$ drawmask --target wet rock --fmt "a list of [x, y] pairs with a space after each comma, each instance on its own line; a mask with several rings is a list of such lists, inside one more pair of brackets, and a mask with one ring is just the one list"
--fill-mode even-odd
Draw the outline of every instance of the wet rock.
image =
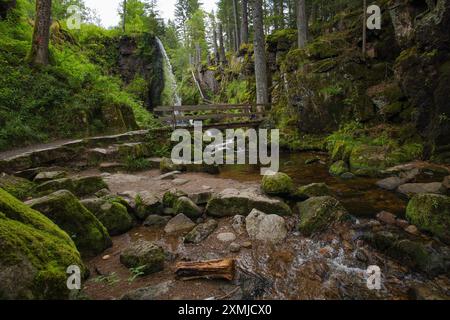
[[313, 164], [319, 162], [320, 162], [321, 159], [318, 157], [313, 157], [315, 158], [310, 158], [306, 160], [305, 159], [305, 164], [308, 165]]
[[250, 237], [250, 238], [261, 241], [273, 243], [275, 244], [280, 243], [286, 238], [287, 234], [287, 229], [285, 221], [281, 216], [275, 215], [268, 215], [256, 209], [255, 209], [246, 217], [246, 229]]
[[216, 220], [211, 219], [205, 223], [200, 224], [198, 225], [188, 233], [185, 237], [184, 242], [189, 243], [199, 243], [204, 240], [217, 228], [218, 224]]
[[449, 300], [449, 296], [434, 288], [425, 284], [417, 284], [413, 286], [409, 289], [409, 293], [412, 299], [419, 300]]
[[377, 182], [376, 185], [381, 188], [384, 189], [389, 190], [391, 191], [396, 189], [401, 185], [405, 183], [405, 180], [401, 178], [397, 177], [391, 177], [384, 179]]
[[70, 294], [66, 284], [67, 275], [66, 270], [69, 265], [76, 265], [80, 267], [84, 279], [87, 275], [87, 270], [74, 243], [68, 234], [62, 230], [46, 216], [30, 208], [0, 188], [0, 286], [1, 298], [8, 300], [68, 299]]
[[445, 177], [442, 183], [442, 185], [446, 190], [448, 195], [450, 195], [450, 176], [446, 176], [448, 177]]
[[407, 232], [410, 234], [414, 235], [418, 235], [419, 233], [419, 231], [416, 226], [412, 225], [410, 225], [406, 227], [405, 230]]
[[343, 173], [341, 176], [342, 179], [347, 180], [354, 179], [355, 177], [355, 175], [354, 174], [350, 172], [345, 172], [347, 173]]
[[245, 241], [247, 242], [243, 242], [241, 246], [243, 248], [244, 248], [248, 249], [252, 247], [252, 243], [249, 241]]
[[409, 222], [405, 220], [401, 219], [397, 219], [396, 221], [396, 225], [399, 227], [404, 229], [408, 227], [409, 226]]
[[444, 192], [442, 184], [443, 183], [437, 182], [433, 183], [412, 183], [404, 184], [398, 187], [397, 191], [401, 194], [409, 198], [410, 198], [417, 194], [427, 194], [425, 193], [434, 194], [443, 194]]
[[265, 175], [262, 180], [261, 187], [264, 193], [271, 195], [280, 195], [278, 196], [286, 195], [292, 192], [293, 188], [293, 181], [288, 175], [284, 173], [279, 172], [271, 175]]
[[307, 199], [312, 197], [316, 197], [327, 196], [331, 195], [331, 191], [329, 187], [324, 183], [313, 183], [308, 185], [300, 187], [298, 189], [295, 193], [295, 197], [302, 199]]
[[208, 191], [204, 191], [202, 192], [191, 193], [187, 195], [194, 203], [198, 205], [202, 205], [207, 204], [208, 201], [212, 198], [213, 194], [212, 192]]
[[369, 260], [369, 256], [365, 249], [360, 248], [355, 251], [355, 258], [360, 261], [363, 262], [368, 262]]
[[408, 220], [422, 230], [430, 232], [435, 235], [443, 241], [450, 244], [450, 197], [433, 194], [420, 194], [413, 197], [409, 202], [406, 211], [406, 216]]
[[217, 235], [217, 239], [222, 242], [232, 242], [236, 240], [236, 238], [235, 234], [227, 232], [228, 233], [221, 233]]
[[124, 233], [130, 230], [133, 226], [133, 219], [129, 214], [127, 209], [124, 205], [119, 202], [114, 201], [114, 197], [110, 200], [94, 198], [95, 199], [90, 199], [82, 200], [81, 203], [83, 205], [98, 218], [101, 223], [105, 226], [111, 236], [119, 235]]
[[44, 197], [32, 200], [27, 203], [30, 207], [42, 213], [46, 216], [67, 233], [71, 237], [82, 254], [89, 256], [96, 255], [100, 253], [112, 245], [112, 242], [107, 230], [97, 218], [87, 209], [83, 206], [73, 194], [66, 190], [61, 190]]
[[161, 201], [159, 197], [152, 193], [147, 191], [142, 191], [144, 192], [139, 192], [135, 199], [136, 205], [136, 214], [139, 219], [144, 220], [150, 215], [157, 215], [161, 213], [163, 209]]
[[48, 172], [41, 172], [36, 175], [34, 179], [34, 181], [38, 183], [42, 183], [51, 180], [65, 178], [67, 175], [67, 173], [63, 171], [52, 171]]
[[148, 218], [144, 221], [143, 225], [147, 227], [165, 227], [170, 220], [171, 218], [168, 216], [151, 215], [147, 217]]
[[351, 172], [359, 176], [376, 176], [390, 164], [388, 160], [385, 148], [381, 146], [376, 146], [360, 145], [353, 148], [350, 155], [349, 161]]
[[334, 176], [340, 176], [345, 173], [349, 171], [349, 168], [346, 162], [342, 160], [340, 160], [332, 164], [329, 170], [329, 173]]
[[260, 298], [264, 295], [266, 291], [270, 290], [274, 282], [267, 277], [261, 274], [248, 270], [239, 270], [237, 277], [237, 282], [241, 288], [242, 296], [239, 298], [242, 300], [254, 300]]
[[96, 197], [101, 198], [103, 197], [112, 195], [111, 191], [107, 189], [102, 189], [95, 193], [95, 195]]
[[348, 213], [345, 208], [341, 205], [339, 201], [332, 197], [326, 196], [322, 197], [314, 197], [309, 199], [304, 202], [298, 203], [297, 207], [300, 214], [300, 222], [298, 226], [299, 231], [307, 235], [325, 230], [333, 223], [341, 220], [346, 217]]
[[232, 218], [232, 224], [231, 224], [234, 231], [238, 234], [242, 234], [246, 231], [245, 226], [245, 217], [241, 215], [237, 215]]
[[152, 242], [142, 240], [138, 240], [138, 241], [134, 243], [128, 248], [123, 251], [120, 256], [120, 262], [128, 268], [133, 268], [144, 267], [140, 270], [146, 275], [151, 274], [160, 271], [164, 269], [165, 254], [163, 249]]
[[192, 200], [187, 197], [180, 197], [175, 201], [174, 206], [173, 208], [176, 214], [181, 213], [185, 214], [188, 217], [192, 219], [196, 219], [202, 215], [203, 210], [195, 204]]
[[376, 216], [378, 220], [386, 224], [393, 225], [397, 224], [396, 223], [396, 216], [389, 212], [383, 211], [379, 213]]
[[186, 193], [180, 190], [176, 189], [171, 189], [164, 194], [163, 197], [162, 203], [165, 208], [173, 208], [177, 199], [181, 197], [186, 197], [187, 195]]
[[240, 251], [241, 247], [238, 243], [234, 242], [230, 244], [229, 248], [230, 252], [234, 253], [238, 253]]
[[172, 171], [155, 178], [158, 180], [173, 180], [175, 179], [177, 175], [181, 174], [181, 172], [179, 171]]
[[180, 213], [169, 221], [166, 226], [165, 225], [164, 231], [169, 234], [178, 233], [185, 233], [189, 232], [196, 226], [194, 222], [186, 216], [184, 214]]
[[288, 205], [279, 199], [275, 198], [270, 198], [261, 194], [255, 189], [238, 190], [234, 189], [226, 189], [213, 197], [208, 203], [206, 210], [208, 215], [219, 217], [239, 215], [247, 216], [254, 208], [270, 214], [275, 214], [283, 216], [290, 215], [292, 214], [291, 210]]
[[173, 286], [173, 281], [167, 281], [153, 286], [141, 288], [131, 291], [122, 296], [121, 300], [147, 301], [155, 300], [159, 300], [161, 296], [166, 295], [170, 290]]
[[163, 214], [169, 216], [174, 216], [175, 214], [175, 210], [174, 212], [173, 208], [164, 208], [163, 213]]

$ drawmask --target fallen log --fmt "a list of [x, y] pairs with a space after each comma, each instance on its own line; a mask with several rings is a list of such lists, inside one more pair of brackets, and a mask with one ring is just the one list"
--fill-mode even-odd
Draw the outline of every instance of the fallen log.
[[184, 280], [203, 279], [223, 279], [231, 281], [234, 279], [235, 271], [235, 259], [221, 259], [219, 260], [202, 261], [194, 262], [180, 262], [176, 264], [176, 275]]

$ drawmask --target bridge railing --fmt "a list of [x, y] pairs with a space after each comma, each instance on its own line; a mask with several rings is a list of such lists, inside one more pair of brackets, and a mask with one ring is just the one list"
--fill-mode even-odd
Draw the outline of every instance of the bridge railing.
[[222, 124], [227, 121], [231, 120], [243, 123], [255, 122], [259, 122], [263, 119], [270, 104], [218, 104], [216, 105], [195, 105], [173, 106], [159, 106], [153, 110], [160, 120], [169, 124], [174, 127], [179, 126], [188, 126], [193, 121], [200, 120], [204, 121], [209, 120], [216, 124]]

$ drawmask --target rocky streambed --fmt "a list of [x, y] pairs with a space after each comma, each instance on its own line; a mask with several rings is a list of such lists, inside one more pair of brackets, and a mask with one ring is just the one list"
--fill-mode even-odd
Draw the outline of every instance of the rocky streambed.
[[[386, 174], [390, 181], [342, 175], [337, 177], [329, 173], [326, 155], [319, 153], [283, 154], [280, 175], [262, 179], [258, 168], [251, 166], [224, 167], [214, 174], [198, 172], [176, 172], [167, 160], [161, 161], [161, 168], [132, 173], [114, 170], [105, 174], [94, 168], [74, 172], [67, 168], [42, 168], [33, 174], [40, 195], [26, 201], [27, 205], [45, 215], [71, 236], [89, 272], [77, 297], [96, 299], [447, 299], [450, 295], [450, 251], [444, 230], [420, 223], [407, 216], [408, 197], [416, 198], [413, 193], [403, 194], [398, 189], [404, 185], [418, 194], [420, 204], [429, 202], [429, 209], [414, 205], [422, 215], [431, 212], [430, 221], [440, 221], [435, 225], [447, 226], [448, 196], [436, 194], [448, 192], [444, 173], [423, 164], [394, 169]], [[209, 279], [183, 279], [177, 276], [177, 264], [188, 261], [208, 261], [218, 259], [235, 259], [233, 280]], [[381, 274], [381, 288], [372, 291], [367, 285], [369, 265], [379, 267]], [[396, 177], [403, 180], [394, 188], [386, 188], [386, 182], [392, 182]], [[441, 183], [431, 196], [428, 183]], [[17, 178], [10, 178], [9, 190], [18, 185]]]

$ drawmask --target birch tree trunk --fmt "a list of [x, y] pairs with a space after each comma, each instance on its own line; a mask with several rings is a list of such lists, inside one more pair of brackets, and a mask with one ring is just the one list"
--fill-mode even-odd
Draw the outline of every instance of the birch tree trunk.
[[267, 66], [265, 48], [265, 41], [263, 21], [262, 0], [253, 0], [253, 14], [254, 36], [254, 44], [255, 66], [256, 87], [257, 103], [260, 104], [268, 104], [268, 94], [267, 71]]
[[31, 63], [38, 65], [48, 65], [49, 61], [49, 44], [50, 32], [51, 16], [51, 12], [52, 0], [36, 0], [36, 14], [30, 58]]

